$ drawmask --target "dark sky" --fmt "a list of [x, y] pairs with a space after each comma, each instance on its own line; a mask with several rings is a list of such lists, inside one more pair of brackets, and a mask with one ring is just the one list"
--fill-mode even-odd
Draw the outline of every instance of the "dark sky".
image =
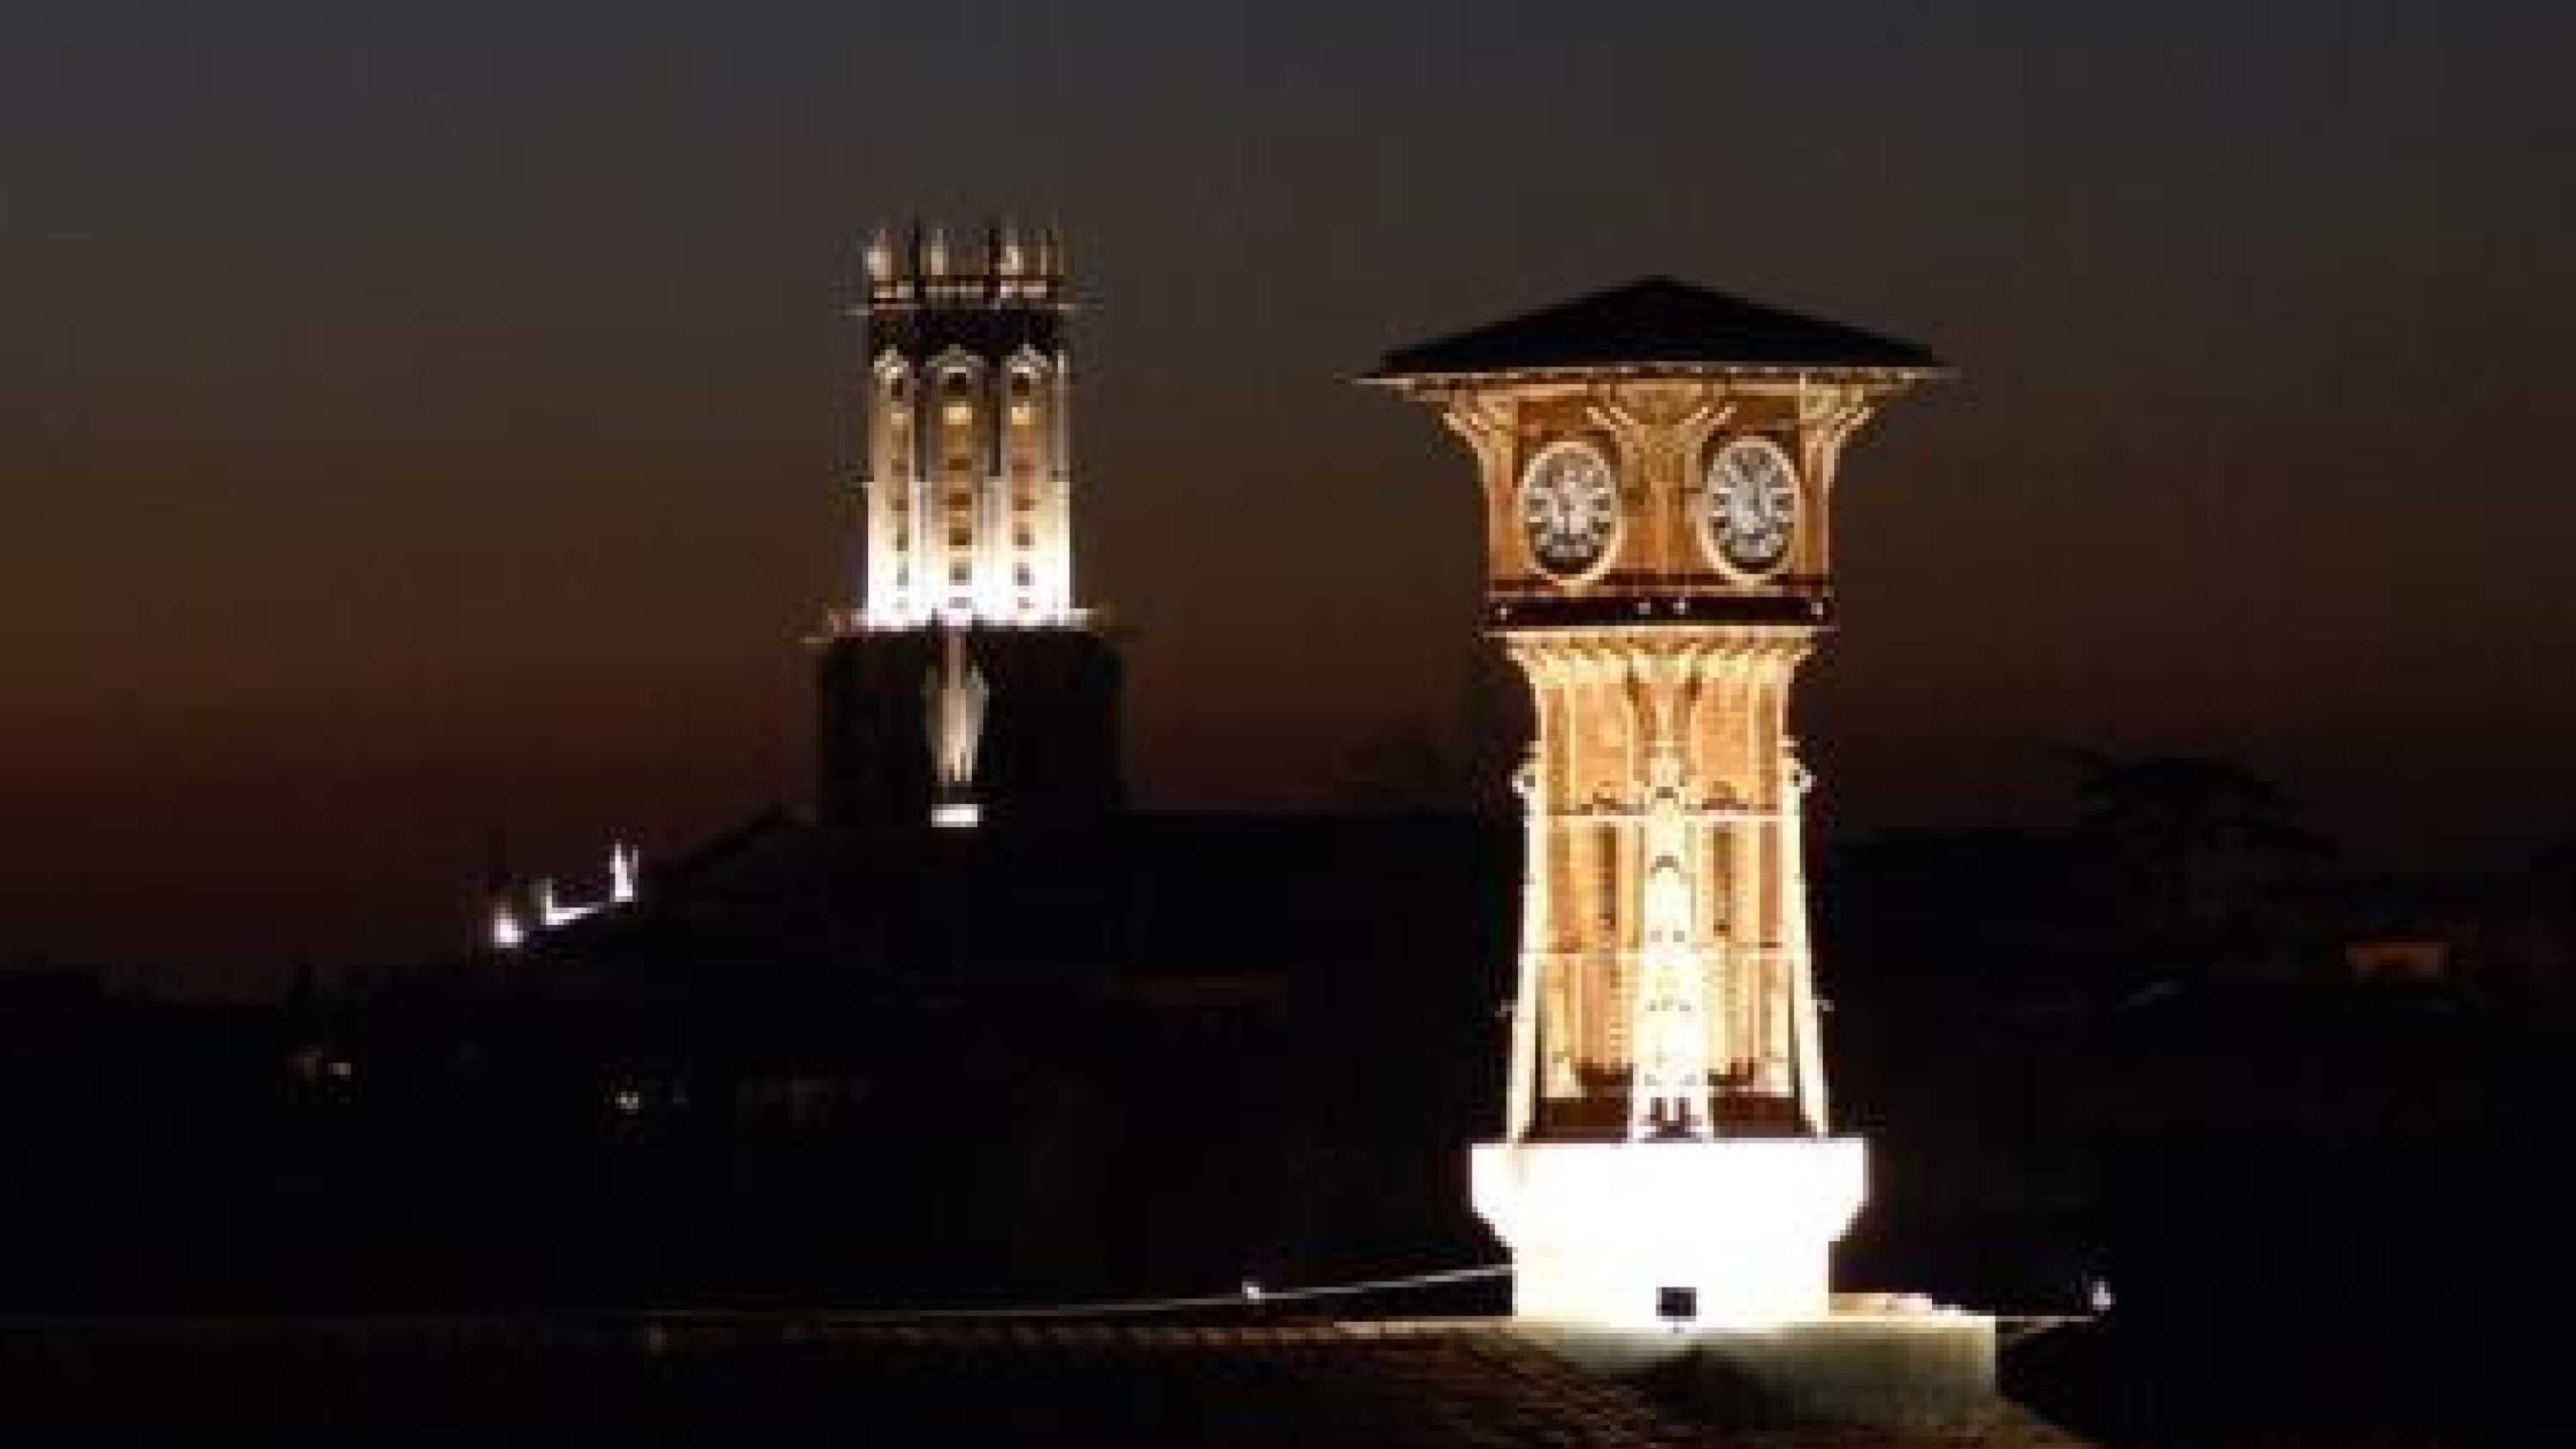
[[806, 785], [805, 633], [851, 586], [842, 473], [854, 359], [843, 308], [853, 241], [877, 219], [1035, 214], [1065, 227], [1083, 290], [1077, 478], [1081, 588], [1130, 634], [1130, 774], [1148, 805], [1331, 804], [1358, 742], [1410, 723], [1449, 731], [1468, 697], [1479, 564], [1468, 462], [1426, 415], [1349, 382], [1386, 348], [1655, 271], [1925, 341], [1961, 368], [1876, 423], [1848, 460], [1840, 506], [1844, 616], [1802, 699], [1824, 828], [2047, 817], [2064, 799], [2055, 745], [2225, 754], [2282, 779], [2365, 864], [2489, 865], [2576, 828], [2576, 618], [2564, 553], [2576, 516], [2563, 452], [2576, 247], [2570, 12], [2521, 0], [2410, 4], [1360, 4], [304, 4], [18, 0], [0, 20], [0, 364], [6, 848], [0, 962], [54, 959], [193, 986], [255, 982], [289, 964], [396, 960], [463, 940], [495, 833], [518, 866], [587, 890], [612, 833], [666, 854]]

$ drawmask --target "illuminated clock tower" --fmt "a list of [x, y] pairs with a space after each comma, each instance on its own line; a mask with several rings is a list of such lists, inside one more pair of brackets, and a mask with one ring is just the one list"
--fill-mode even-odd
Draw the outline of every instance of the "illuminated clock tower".
[[1054, 232], [997, 225], [972, 247], [933, 227], [876, 233], [865, 246], [862, 303], [865, 355], [859, 408], [859, 565], [855, 607], [834, 611], [820, 649], [819, 795], [823, 819], [836, 824], [958, 827], [1093, 820], [1120, 801], [1116, 653], [1074, 594], [1068, 289], [1061, 241]]
[[1518, 1315], [1585, 1326], [1646, 1327], [1681, 1318], [1717, 1325], [1773, 1325], [1822, 1319], [1829, 1309], [1829, 1254], [1866, 1195], [1864, 1143], [1832, 1133], [1803, 875], [1802, 814], [1811, 779], [1789, 725], [1792, 682], [1831, 619], [1831, 503], [1844, 446], [1882, 402], [1943, 368], [1922, 348], [1663, 279], [1650, 279], [1391, 354], [1371, 379], [1433, 406], [1474, 455], [1483, 487], [1488, 566], [1487, 625], [1532, 688], [1536, 739], [1514, 783], [1525, 807], [1525, 873], [1502, 1137], [1472, 1150], [1473, 1201], [1513, 1254]]

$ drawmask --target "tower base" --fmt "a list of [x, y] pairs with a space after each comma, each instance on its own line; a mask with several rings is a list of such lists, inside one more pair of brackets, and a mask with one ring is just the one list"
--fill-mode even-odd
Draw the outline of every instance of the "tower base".
[[1097, 823], [1124, 806], [1118, 719], [1122, 667], [1115, 643], [1090, 627], [972, 625], [963, 629], [962, 654], [988, 688], [969, 782], [945, 787], [937, 774], [927, 689], [934, 688], [948, 657], [951, 630], [936, 623], [908, 629], [844, 628], [818, 641], [817, 795], [821, 820], [834, 826], [899, 827]]
[[1834, 1422], [1919, 1430], [1967, 1427], [1993, 1421], [2002, 1406], [1998, 1385], [1996, 1319], [1932, 1305], [1894, 1309], [1837, 1297], [1830, 1319], [1761, 1329], [1706, 1328], [1693, 1331], [1622, 1331], [1519, 1320], [1512, 1332], [1595, 1375], [1629, 1381], [1652, 1377], [1662, 1392], [1686, 1403], [1697, 1417], [1728, 1425], [1756, 1426]]
[[1522, 1319], [1593, 1328], [1762, 1327], [1822, 1320], [1830, 1311], [1829, 1253], [1853, 1218], [1865, 1195], [1865, 1144], [1858, 1138], [1767, 1138], [1706, 1141], [1481, 1143], [1472, 1149], [1472, 1204], [1510, 1250], [1515, 1270], [1514, 1313]]

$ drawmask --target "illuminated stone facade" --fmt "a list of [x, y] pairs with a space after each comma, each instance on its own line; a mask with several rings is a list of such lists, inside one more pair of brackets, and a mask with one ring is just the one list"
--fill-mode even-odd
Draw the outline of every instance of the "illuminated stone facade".
[[1116, 713], [1120, 671], [1115, 653], [1074, 599], [1067, 280], [1057, 234], [1001, 224], [970, 249], [935, 227], [876, 233], [865, 247], [862, 318], [867, 358], [859, 414], [860, 583], [855, 607], [833, 613], [821, 657], [820, 801], [825, 818], [839, 823], [977, 825], [988, 815], [1052, 819], [1095, 814], [1121, 799]]
[[1758, 1324], [1824, 1316], [1828, 1254], [1865, 1192], [1862, 1143], [1831, 1136], [1800, 827], [1809, 780], [1789, 724], [1792, 683], [1830, 616], [1831, 500], [1844, 446], [1879, 402], [1939, 366], [1913, 347], [1657, 279], [1395, 354], [1375, 378], [1433, 405], [1474, 454], [1484, 490], [1490, 629], [1532, 687], [1536, 739], [1515, 783], [1525, 808], [1525, 870], [1503, 1140], [1475, 1151], [1476, 1206], [1515, 1253], [1517, 1310], [1526, 1316], [1630, 1326], [1675, 1316]]
[[1071, 386], [1064, 332], [1068, 303], [1060, 242], [1052, 231], [1025, 233], [1008, 225], [992, 228], [979, 256], [954, 248], [940, 228], [913, 229], [900, 245], [881, 229], [866, 246], [864, 317], [868, 355], [862, 475], [865, 554], [861, 627], [898, 630], [933, 623], [1033, 626], [1078, 623], [1073, 597], [1069, 423]]

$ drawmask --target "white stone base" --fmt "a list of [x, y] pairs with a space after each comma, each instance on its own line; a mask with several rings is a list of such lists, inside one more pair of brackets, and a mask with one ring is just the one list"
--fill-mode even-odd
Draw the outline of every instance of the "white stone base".
[[1595, 1375], [1631, 1381], [1652, 1373], [1664, 1392], [1680, 1394], [1700, 1416], [1725, 1424], [1846, 1422], [1923, 1430], [1990, 1422], [1998, 1406], [1996, 1323], [1990, 1316], [1932, 1307], [1902, 1313], [1853, 1311], [1837, 1301], [1832, 1316], [1820, 1321], [1756, 1329], [1624, 1331], [1515, 1320], [1512, 1331]]
[[1527, 1142], [1476, 1145], [1472, 1151], [1472, 1204], [1511, 1251], [1515, 1270], [1514, 1313], [1521, 1319], [1584, 1327], [1638, 1329], [1685, 1327], [1667, 1315], [1666, 1290], [1689, 1290], [1693, 1327], [1763, 1327], [1822, 1320], [1830, 1312], [1829, 1249], [1851, 1223], [1865, 1195], [1865, 1144], [1858, 1138], [1632, 1142]]

